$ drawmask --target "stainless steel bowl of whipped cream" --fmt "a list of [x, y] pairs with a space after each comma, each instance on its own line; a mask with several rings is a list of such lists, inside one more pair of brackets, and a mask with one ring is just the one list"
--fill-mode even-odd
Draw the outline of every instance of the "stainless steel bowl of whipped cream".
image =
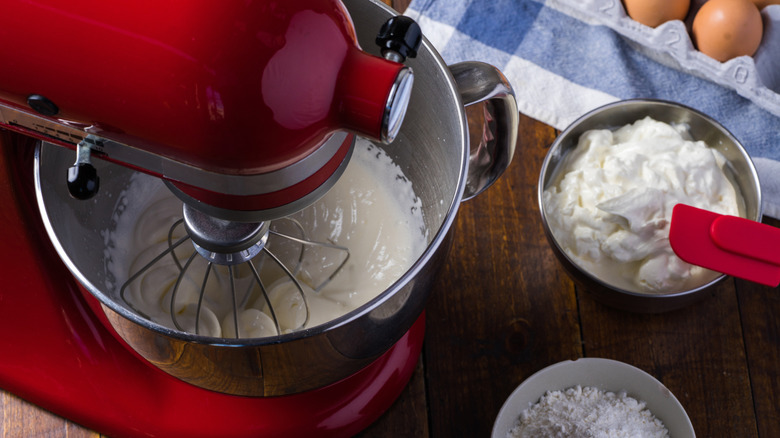
[[541, 168], [538, 185], [538, 200], [546, 236], [557, 258], [575, 283], [603, 303], [624, 310], [646, 313], [664, 312], [686, 306], [706, 296], [711, 287], [724, 279], [725, 275], [685, 263], [675, 255], [668, 241], [672, 207], [679, 203], [759, 221], [762, 216], [760, 185], [757, 172], [749, 156], [740, 142], [717, 121], [699, 111], [674, 102], [649, 99], [632, 99], [612, 103], [596, 109], [578, 119], [559, 135], [551, 146]]
[[[101, 178], [101, 190], [94, 199], [82, 202], [71, 199], [65, 191], [64, 171], [72, 162], [72, 151], [44, 144], [37, 153], [37, 190], [42, 214], [51, 238], [61, 258], [82, 285], [88, 300], [105, 324], [148, 361], [169, 374], [200, 387], [231, 394], [250, 396], [275, 396], [298, 393], [332, 384], [365, 368], [397, 342], [421, 315], [438, 268], [442, 265], [450, 245], [450, 230], [460, 203], [487, 188], [511, 162], [518, 131], [518, 112], [512, 88], [497, 68], [473, 61], [448, 67], [426, 39], [414, 59], [407, 60], [416, 77], [409, 109], [399, 135], [392, 144], [369, 151], [368, 157], [381, 155], [400, 170], [391, 191], [398, 189], [401, 178], [412, 187], [415, 199], [409, 207], [420, 210], [422, 225], [415, 238], [422, 242], [422, 248], [410, 258], [407, 268], [392, 276], [381, 291], [331, 320], [276, 335], [243, 339], [231, 338], [215, 317], [209, 327], [213, 336], [184, 332], [164, 325], [153, 310], [142, 316], [120, 298], [121, 275], [115, 268], [126, 246], [113, 236], [121, 226], [117, 213], [127, 214], [140, 206], [124, 200], [131, 191], [145, 197], [154, 191], [129, 189], [139, 173], [95, 159]], [[344, 2], [354, 20], [359, 41], [364, 48], [373, 48], [376, 32], [395, 12], [378, 1], [348, 0]], [[484, 102], [493, 119], [489, 128], [493, 133], [486, 143], [470, 144], [465, 106]], [[160, 301], [141, 292], [140, 309], [145, 301]], [[152, 232], [127, 232], [134, 235], [146, 235]], [[358, 250], [350, 259], [361, 260]]]

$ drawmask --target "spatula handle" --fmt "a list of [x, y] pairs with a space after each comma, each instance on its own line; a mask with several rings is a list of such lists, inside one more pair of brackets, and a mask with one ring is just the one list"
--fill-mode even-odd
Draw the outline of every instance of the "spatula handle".
[[[777, 253], [780, 243], [779, 230], [760, 223], [731, 216], [726, 216], [684, 204], [677, 204], [673, 210], [670, 228], [669, 241], [674, 252], [683, 260], [689, 263], [747, 280], [773, 287], [777, 287], [780, 282], [780, 266]], [[716, 221], [721, 221], [718, 225], [714, 225]]]
[[710, 235], [716, 245], [725, 250], [760, 260], [780, 266], [780, 229], [761, 223], [738, 217], [722, 215], [716, 218], [711, 224]]

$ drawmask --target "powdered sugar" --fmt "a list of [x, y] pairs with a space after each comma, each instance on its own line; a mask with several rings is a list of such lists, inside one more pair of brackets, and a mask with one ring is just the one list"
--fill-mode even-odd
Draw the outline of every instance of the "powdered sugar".
[[522, 412], [514, 427], [507, 433], [507, 438], [620, 438], [624, 437], [639, 438], [669, 438], [669, 433], [665, 426], [646, 407], [645, 403], [629, 396], [625, 392], [618, 393], [602, 391], [594, 387], [582, 387], [578, 385], [562, 391], [549, 391], [538, 402]]

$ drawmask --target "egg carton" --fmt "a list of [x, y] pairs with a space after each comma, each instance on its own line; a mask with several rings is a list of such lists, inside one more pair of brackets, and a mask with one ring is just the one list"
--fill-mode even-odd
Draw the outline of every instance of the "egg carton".
[[650, 58], [664, 65], [713, 82], [733, 90], [776, 116], [780, 117], [780, 5], [768, 5], [761, 11], [764, 27], [762, 42], [757, 52], [752, 56], [741, 56], [722, 63], [696, 50], [689, 34], [694, 14], [706, 0], [691, 0], [691, 9], [685, 22], [678, 20], [669, 21], [654, 28], [636, 22], [627, 15], [621, 0], [548, 0], [552, 5], [586, 22], [607, 26], [625, 38], [630, 45]]

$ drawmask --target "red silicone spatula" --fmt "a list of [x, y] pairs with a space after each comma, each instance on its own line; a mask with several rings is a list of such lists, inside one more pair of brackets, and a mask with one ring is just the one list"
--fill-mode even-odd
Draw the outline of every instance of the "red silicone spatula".
[[738, 217], [720, 214], [683, 204], [679, 204], [674, 207], [670, 227], [670, 244], [675, 253], [684, 261], [729, 275], [766, 285], [776, 287], [780, 282], [780, 229], [761, 223]]

